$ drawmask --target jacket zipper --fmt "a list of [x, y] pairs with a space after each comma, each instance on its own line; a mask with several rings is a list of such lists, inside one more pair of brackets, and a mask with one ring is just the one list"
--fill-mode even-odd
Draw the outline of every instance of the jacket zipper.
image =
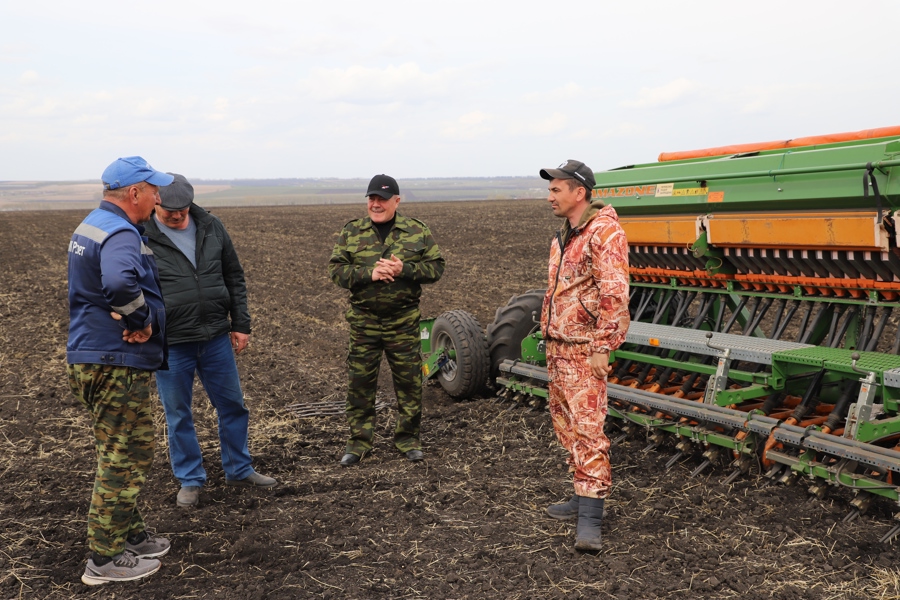
[[555, 278], [554, 286], [549, 298], [548, 315], [546, 329], [543, 333], [544, 340], [549, 340], [549, 326], [552, 315], [553, 305], [553, 297], [554, 299], [556, 289], [558, 288], [559, 276], [567, 243], [570, 238], [570, 234], [574, 231], [570, 229], [565, 241], [563, 241], [560, 231], [557, 231], [556, 238], [560, 248], [560, 255]]
[[[209, 331], [205, 316], [204, 303], [202, 299], [202, 290], [199, 283], [199, 274], [197, 268], [192, 265], [190, 261], [178, 247], [159, 229], [159, 237], [154, 236], [155, 241], [164, 245], [168, 246], [184, 257], [192, 273], [195, 283], [195, 288], [197, 291], [197, 297], [201, 299], [199, 303], [200, 317], [200, 325], [206, 332], [206, 337], [208, 338]], [[200, 241], [200, 245], [196, 245], [196, 238], [195, 241], [195, 261], [199, 262], [201, 251], [201, 246], [205, 237], [205, 225], [201, 228], [199, 221], [195, 219], [195, 223], [197, 230], [196, 234]]]

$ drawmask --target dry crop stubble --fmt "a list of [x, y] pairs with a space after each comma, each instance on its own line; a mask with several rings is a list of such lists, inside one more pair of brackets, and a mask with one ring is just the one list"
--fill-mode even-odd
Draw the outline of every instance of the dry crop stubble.
[[[841, 495], [808, 505], [802, 487], [767, 486], [751, 476], [722, 486], [727, 472], [709, 470], [693, 480], [687, 477], [697, 464], [687, 459], [665, 471], [666, 451], [643, 453], [647, 440], [630, 438], [613, 448], [614, 488], [604, 526], [604, 550], [595, 555], [574, 552], [572, 524], [544, 518], [544, 507], [571, 494], [562, 455], [546, 415], [484, 398], [455, 403], [434, 385], [425, 386], [424, 464], [411, 465], [391, 445], [394, 408], [380, 411], [375, 453], [355, 469], [340, 469], [336, 464], [347, 433], [342, 416], [297, 418], [287, 407], [296, 403], [344, 402], [347, 331], [343, 319], [347, 295], [329, 281], [325, 265], [339, 227], [365, 210], [360, 206], [215, 209], [233, 237], [247, 273], [254, 324], [251, 346], [238, 360], [251, 417], [251, 448], [258, 469], [282, 482], [267, 492], [226, 487], [220, 465], [214, 410], [198, 388], [195, 411], [209, 479], [197, 511], [175, 508], [176, 484], [169, 469], [161, 408], [157, 410], [159, 452], [140, 501], [149, 524], [174, 542], [161, 571], [146, 581], [90, 590], [78, 581], [85, 559], [84, 524], [93, 474], [93, 450], [85, 412], [70, 394], [64, 376], [65, 308], [65, 249], [71, 232], [87, 211], [0, 214], [0, 235], [5, 249], [0, 271], [0, 444], [0, 597], [8, 598], [289, 598], [745, 598], [898, 598], [897, 546], [875, 543], [890, 525], [887, 508], [845, 525], [846, 499]], [[557, 222], [543, 201], [405, 204], [400, 209], [429, 223], [449, 260], [445, 278], [425, 290], [421, 309], [430, 317], [455, 308], [467, 310], [485, 327], [511, 296], [544, 286], [546, 253]], [[393, 399], [389, 375], [379, 379], [379, 398]]]

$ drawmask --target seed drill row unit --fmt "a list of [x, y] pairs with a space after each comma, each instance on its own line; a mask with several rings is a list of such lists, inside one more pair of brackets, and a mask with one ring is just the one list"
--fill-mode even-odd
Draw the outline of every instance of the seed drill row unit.
[[[672, 448], [669, 465], [696, 455], [694, 476], [712, 463], [731, 467], [727, 482], [754, 468], [778, 481], [808, 480], [810, 492], [822, 498], [831, 488], [851, 489], [853, 519], [880, 497], [900, 505], [900, 332], [894, 310], [900, 303], [900, 247], [895, 209], [900, 205], [900, 126], [853, 133], [661, 155], [658, 163], [634, 165], [599, 173], [593, 195], [616, 207], [629, 244], [632, 322], [625, 345], [613, 354], [614, 368], [608, 380], [612, 437], [644, 433], [651, 447]], [[479, 393], [487, 380], [504, 397], [537, 407], [547, 398], [544, 346], [533, 316], [540, 310], [544, 290], [533, 290], [510, 300], [483, 334], [474, 316], [454, 310], [422, 325], [426, 376], [435, 376], [450, 396], [463, 397]], [[900, 532], [900, 524], [883, 539], [887, 540]]]

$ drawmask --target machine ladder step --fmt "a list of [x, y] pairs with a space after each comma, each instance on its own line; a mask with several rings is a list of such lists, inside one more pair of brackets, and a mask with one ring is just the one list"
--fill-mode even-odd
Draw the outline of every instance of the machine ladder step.
[[[645, 346], [662, 348], [709, 356], [721, 356], [721, 351], [707, 345], [706, 331], [688, 329], [673, 326], [632, 322], [626, 336], [626, 342]], [[710, 341], [714, 346], [731, 348], [731, 359], [759, 364], [772, 364], [772, 353], [816, 347], [812, 345], [733, 334], [715, 333]]]

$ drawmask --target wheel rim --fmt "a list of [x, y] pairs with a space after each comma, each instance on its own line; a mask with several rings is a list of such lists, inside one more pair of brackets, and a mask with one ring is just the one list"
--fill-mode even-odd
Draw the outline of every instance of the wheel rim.
[[[455, 347], [450, 336], [442, 331], [436, 338], [434, 346], [440, 350], [446, 350], [448, 355], [452, 352], [455, 356]], [[440, 376], [448, 381], [453, 381], [457, 375], [457, 364], [455, 359], [449, 358], [448, 362], [440, 369], [441, 374]]]

